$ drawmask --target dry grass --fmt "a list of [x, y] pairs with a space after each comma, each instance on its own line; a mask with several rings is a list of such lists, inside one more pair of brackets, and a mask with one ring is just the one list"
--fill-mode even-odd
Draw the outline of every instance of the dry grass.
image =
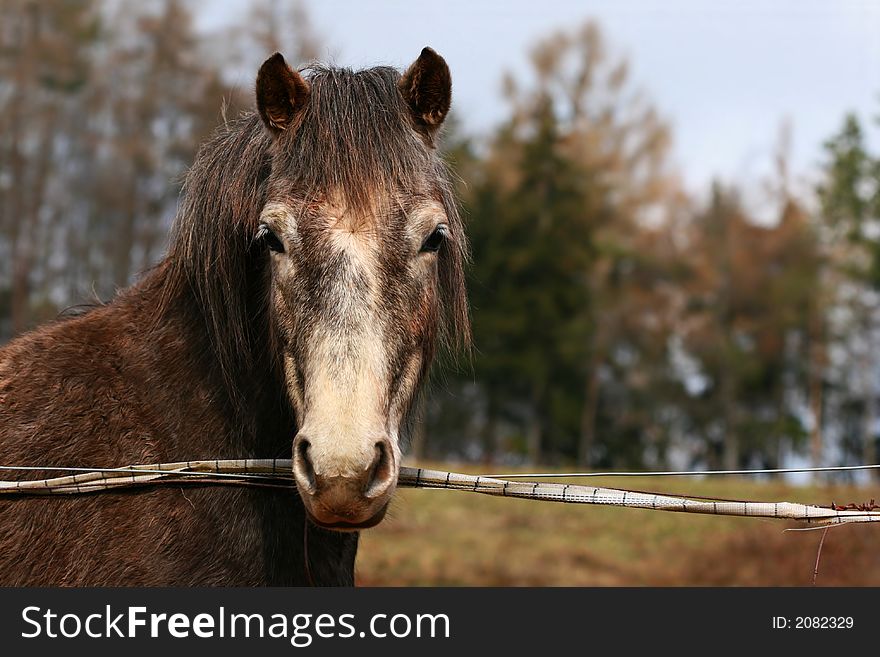
[[[821, 531], [784, 532], [785, 522], [744, 518], [728, 518], [497, 498], [469, 493], [437, 490], [400, 490], [387, 519], [378, 527], [363, 533], [357, 566], [357, 583], [369, 586], [529, 586], [682, 586], [686, 585], [797, 586], [810, 584]], [[602, 480], [602, 485], [755, 500], [781, 500], [812, 503], [859, 502], [879, 496], [877, 490], [846, 487], [800, 487], [727, 478], [711, 481], [658, 479]], [[824, 543], [818, 585], [880, 586], [880, 525], [832, 527]]]

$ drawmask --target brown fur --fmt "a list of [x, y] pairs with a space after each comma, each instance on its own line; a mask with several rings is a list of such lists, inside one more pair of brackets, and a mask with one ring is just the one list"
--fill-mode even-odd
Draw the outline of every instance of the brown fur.
[[[418, 348], [433, 354], [433, 335], [465, 343], [468, 335], [462, 268], [467, 246], [441, 161], [418, 136], [419, 123], [398, 90], [399, 73], [382, 68], [358, 72], [316, 67], [304, 78], [294, 73], [292, 89], [301, 91], [297, 79], [308, 85], [308, 101], [292, 131], [291, 115], [265, 108], [277, 105], [279, 90], [259, 110], [273, 112], [268, 132], [256, 113], [244, 117], [206, 144], [189, 174], [167, 258], [116, 299], [81, 316], [57, 321], [16, 339], [0, 351], [0, 462], [11, 465], [99, 467], [211, 458], [289, 457], [297, 424], [280, 363], [284, 348], [272, 308], [269, 261], [264, 246], [255, 241], [261, 208], [281, 192], [294, 202], [308, 205], [329, 189], [343, 190], [351, 207], [363, 206], [365, 199], [406, 195], [414, 190], [442, 199], [450, 222], [451, 242], [438, 256], [436, 291], [426, 300], [410, 300], [415, 316], [385, 318], [399, 324], [399, 350]], [[296, 492], [192, 486], [66, 497], [0, 498], [0, 585], [251, 585], [352, 584], [357, 534], [308, 529], [308, 568], [304, 559], [304, 507]], [[391, 290], [396, 260], [389, 256], [385, 295], [406, 294]]]

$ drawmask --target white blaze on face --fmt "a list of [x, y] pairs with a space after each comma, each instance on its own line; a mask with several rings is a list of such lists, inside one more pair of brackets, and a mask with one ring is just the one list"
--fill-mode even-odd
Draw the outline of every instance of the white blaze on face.
[[[376, 456], [375, 443], [387, 438], [393, 447], [395, 464], [400, 462], [396, 423], [390, 423], [387, 417], [388, 355], [379, 314], [378, 249], [370, 235], [342, 220], [337, 208], [329, 207], [321, 228], [328, 254], [344, 254], [347, 264], [335, 272], [325, 310], [343, 321], [325, 321], [325, 317], [311, 318], [314, 323], [302, 323], [311, 327], [307, 353], [297, 369], [289, 355], [284, 360], [291, 393], [300, 421], [299, 432], [308, 437], [315, 474], [321, 476], [358, 476], [371, 466]], [[287, 236], [297, 235], [294, 216], [287, 206], [275, 203], [267, 206], [262, 217], [272, 219]], [[278, 265], [276, 273], [282, 276], [297, 276], [292, 260]], [[295, 378], [298, 369], [305, 380], [296, 385]], [[333, 324], [345, 325], [343, 330]]]
[[306, 373], [304, 425], [299, 430], [310, 438], [315, 474], [351, 476], [359, 474], [369, 467], [375, 458], [375, 443], [387, 437], [393, 446], [395, 464], [400, 462], [396, 427], [390, 426], [386, 415], [389, 354], [380, 316], [378, 247], [365, 222], [358, 226], [346, 220], [342, 212], [334, 208], [328, 219], [328, 243], [333, 252], [344, 255], [348, 264], [337, 272], [328, 311], [344, 318], [345, 330], [315, 331]]
[[[339, 206], [325, 204], [320, 223], [322, 246], [332, 253], [345, 255], [346, 266], [334, 272], [328, 299], [324, 300], [325, 312], [334, 315], [331, 321], [327, 317], [309, 318], [310, 333], [307, 346], [308, 351], [296, 365], [288, 354], [284, 361], [289, 390], [300, 422], [299, 432], [310, 442], [310, 455], [316, 476], [361, 476], [376, 459], [376, 442], [387, 439], [392, 447], [394, 464], [401, 462], [398, 438], [399, 426], [406, 409], [389, 402], [389, 387], [395, 373], [389, 371], [389, 363], [394, 359], [393, 346], [384, 332], [384, 320], [381, 316], [379, 248], [372, 221], [352, 221]], [[442, 206], [431, 201], [412, 213], [406, 225], [406, 242], [411, 243], [413, 256], [410, 273], [414, 276], [429, 275], [420, 268], [431, 266], [430, 261], [416, 256], [421, 242], [442, 213]], [[261, 218], [277, 233], [283, 233], [291, 243], [299, 239], [294, 213], [285, 204], [273, 203], [266, 206]], [[281, 254], [276, 260], [274, 276], [297, 276], [294, 259]], [[420, 362], [405, 363], [406, 375], [402, 379], [407, 385], [415, 382]], [[297, 371], [306, 380], [297, 382]], [[302, 246], [292, 243], [292, 249]]]

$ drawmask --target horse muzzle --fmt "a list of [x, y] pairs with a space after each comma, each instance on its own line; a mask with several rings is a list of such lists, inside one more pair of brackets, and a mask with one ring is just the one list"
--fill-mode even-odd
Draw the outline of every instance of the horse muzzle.
[[390, 442], [386, 437], [375, 442], [372, 461], [361, 471], [352, 473], [350, 468], [343, 472], [334, 473], [328, 465], [315, 463], [312, 456], [312, 444], [307, 436], [298, 433], [293, 445], [293, 470], [296, 483], [307, 513], [313, 523], [323, 528], [339, 531], [354, 531], [375, 526], [384, 518], [391, 497], [396, 487], [398, 468]]

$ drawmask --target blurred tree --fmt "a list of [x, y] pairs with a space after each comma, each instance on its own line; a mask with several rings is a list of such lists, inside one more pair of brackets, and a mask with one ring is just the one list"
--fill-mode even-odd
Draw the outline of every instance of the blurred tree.
[[[568, 330], [582, 312], [585, 289], [582, 277], [592, 245], [577, 221], [583, 209], [582, 177], [571, 163], [559, 155], [557, 124], [549, 103], [538, 110], [536, 132], [525, 139], [497, 147], [521, 149], [515, 163], [516, 185], [506, 189], [493, 171], [474, 192], [472, 231], [475, 267], [472, 294], [475, 340], [480, 352], [475, 364], [477, 378], [486, 385], [488, 422], [493, 422], [496, 413], [526, 424], [526, 446], [531, 459], [536, 462], [545, 446], [545, 434], [575, 429], [577, 414], [566, 416], [566, 395], [559, 392], [563, 386], [577, 389], [578, 369], [584, 361], [583, 341]], [[501, 135], [502, 142], [512, 137]]]
[[[843, 413], [856, 413], [860, 419], [856, 421], [842, 419], [840, 423], [844, 428], [844, 452], [850, 444], [860, 445], [857, 456], [863, 463], [877, 463], [878, 436], [877, 423], [880, 418], [878, 379], [880, 375], [880, 223], [880, 158], [871, 155], [866, 147], [864, 131], [858, 118], [850, 113], [844, 119], [841, 129], [825, 143], [826, 161], [823, 178], [817, 188], [821, 209], [821, 223], [827, 237], [834, 287], [833, 309], [836, 313], [831, 338], [840, 365], [832, 372]], [[853, 430], [858, 437], [855, 441], [846, 438]]]
[[819, 266], [817, 243], [806, 213], [791, 199], [785, 200], [776, 226], [759, 226], [745, 214], [735, 192], [726, 190], [716, 183], [708, 208], [695, 218], [691, 239], [689, 307], [682, 326], [683, 346], [696, 361], [703, 379], [696, 401], [700, 408], [692, 411], [695, 431], [707, 437], [705, 457], [711, 466], [737, 469], [757, 460], [774, 468], [779, 462], [783, 445], [800, 445], [806, 436], [796, 400], [807, 397], [809, 335], [812, 327], [812, 299], [817, 285]]
[[317, 37], [303, 2], [299, 0], [260, 0], [250, 4], [249, 26], [247, 30], [260, 50], [260, 57], [265, 58], [267, 53], [283, 51], [290, 60], [296, 62], [310, 62], [318, 59], [321, 54], [321, 40]]
[[101, 241], [108, 258], [92, 275], [103, 283], [100, 290], [105, 295], [116, 286], [128, 284], [133, 276], [155, 262], [164, 247], [163, 240], [175, 211], [181, 180], [198, 147], [218, 123], [220, 105], [226, 92], [216, 66], [203, 60], [188, 8], [181, 0], [161, 0], [153, 11], [133, 12], [129, 6], [117, 6], [118, 13], [109, 15], [114, 29], [106, 34], [106, 56], [96, 58], [101, 77], [94, 90], [101, 103], [101, 122], [94, 124], [95, 135], [101, 146], [94, 163], [92, 195], [96, 203], [88, 238]]
[[[629, 83], [626, 62], [609, 57], [597, 25], [589, 23], [571, 33], [559, 33], [538, 43], [531, 55], [535, 86], [521, 89], [523, 76], [507, 76], [504, 89], [511, 106], [511, 119], [492, 137], [480, 176], [465, 196], [470, 212], [475, 265], [471, 292], [477, 350], [475, 374], [485, 396], [486, 425], [493, 434], [500, 422], [519, 429], [520, 446], [533, 462], [543, 458], [579, 458], [583, 463], [610, 462], [624, 451], [596, 448], [599, 423], [607, 437], [627, 433], [633, 446], [625, 460], [639, 462], [642, 441], [656, 429], [633, 419], [635, 380], [646, 392], [653, 375], [668, 372], [662, 363], [665, 356], [664, 305], [660, 260], [645, 239], [653, 225], [665, 222], [679, 197], [678, 184], [668, 167], [668, 130], [655, 111]], [[498, 441], [484, 437], [484, 446]]]
[[19, 332], [31, 326], [31, 302], [44, 303], [49, 284], [45, 277], [53, 232], [63, 216], [63, 207], [57, 204], [57, 177], [63, 174], [63, 157], [79, 140], [78, 136], [67, 132], [77, 108], [82, 104], [92, 73], [88, 55], [96, 37], [97, 12], [93, 2], [49, 3], [8, 0], [2, 4], [2, 27], [0, 31], [0, 228], [1, 242], [0, 272], [9, 285], [0, 297], [7, 299], [8, 308], [0, 308], [9, 319], [7, 334]]

